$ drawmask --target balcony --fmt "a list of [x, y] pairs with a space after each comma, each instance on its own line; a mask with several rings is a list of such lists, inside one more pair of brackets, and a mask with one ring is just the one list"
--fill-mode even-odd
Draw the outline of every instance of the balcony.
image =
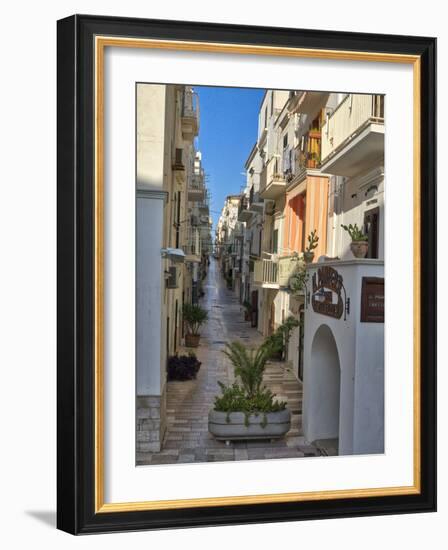
[[239, 222], [249, 222], [253, 214], [253, 212], [248, 209], [249, 203], [248, 199], [244, 194], [240, 199], [238, 210], [238, 218], [237, 218]]
[[199, 263], [201, 260], [201, 253], [202, 255], [200, 232], [197, 228], [193, 227], [187, 227], [185, 243], [183, 247], [185, 254], [185, 262]]
[[273, 156], [266, 164], [261, 174], [260, 189], [260, 198], [266, 199], [275, 200], [285, 192], [286, 180], [281, 170], [281, 164], [280, 160], [277, 156]]
[[295, 106], [294, 112], [298, 112], [309, 115], [315, 115], [320, 109], [324, 107], [328, 100], [329, 94], [328, 92], [312, 92], [308, 91], [306, 92], [301, 92], [298, 98], [297, 102]]
[[198, 135], [199, 129], [199, 103], [197, 94], [190, 88], [186, 87], [182, 96], [181, 127], [182, 135], [185, 140], [193, 141], [194, 137]]
[[250, 190], [248, 204], [248, 209], [252, 214], [256, 214], [263, 213], [264, 204], [262, 198], [261, 200], [260, 195], [258, 191], [256, 192], [254, 188], [254, 186], [252, 186]]
[[263, 259], [254, 261], [254, 284], [261, 286], [264, 288], [270, 288], [277, 289], [279, 288], [278, 275], [278, 260], [268, 259]]
[[298, 269], [300, 261], [301, 261], [297, 255], [292, 256], [286, 256], [275, 259], [268, 259], [256, 260], [254, 263], [254, 283], [266, 288], [271, 288], [275, 289], [282, 288], [288, 288], [291, 275]]
[[203, 180], [203, 176], [199, 174], [194, 174], [188, 184], [187, 189], [188, 193], [187, 197], [189, 202], [200, 202], [205, 200], [206, 196], [206, 189]]
[[324, 125], [322, 129], [322, 171], [331, 174], [351, 177], [380, 163], [384, 163], [384, 96], [370, 95], [350, 94], [341, 102]]
[[288, 288], [289, 286], [290, 277], [297, 271], [299, 267], [303, 262], [297, 255], [293, 255], [295, 256], [280, 257], [278, 261], [278, 283], [280, 287]]

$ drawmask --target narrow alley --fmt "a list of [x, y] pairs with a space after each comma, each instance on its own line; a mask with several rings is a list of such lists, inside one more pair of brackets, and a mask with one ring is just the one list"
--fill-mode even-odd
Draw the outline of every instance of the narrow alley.
[[[292, 415], [291, 429], [285, 438], [272, 441], [251, 441], [233, 442], [229, 445], [215, 439], [208, 431], [208, 413], [213, 404], [215, 396], [221, 392], [217, 381], [227, 384], [233, 381], [233, 368], [229, 360], [222, 352], [227, 342], [239, 340], [249, 347], [258, 347], [264, 338], [245, 321], [242, 309], [234, 292], [227, 289], [217, 261], [212, 258], [204, 288], [205, 294], [200, 303], [208, 312], [208, 322], [202, 327], [200, 346], [194, 350], [202, 364], [195, 381], [167, 381], [167, 425], [161, 452], [137, 452], [137, 465], [183, 463], [280, 458], [292, 458], [321, 455], [322, 451], [306, 443], [302, 431], [302, 386], [293, 374], [287, 362], [268, 362], [264, 378], [266, 385], [276, 394], [278, 399], [286, 401]], [[180, 350], [180, 354], [188, 352], [187, 348]]]

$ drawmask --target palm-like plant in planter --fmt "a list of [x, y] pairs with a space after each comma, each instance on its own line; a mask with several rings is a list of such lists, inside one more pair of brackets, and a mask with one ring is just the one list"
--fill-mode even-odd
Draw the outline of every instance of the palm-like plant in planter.
[[199, 329], [207, 319], [209, 313], [198, 305], [184, 304], [183, 309], [183, 318], [187, 326], [187, 332], [185, 336], [185, 343], [187, 347], [198, 347], [200, 338]]
[[286, 403], [275, 399], [275, 395], [263, 384], [263, 375], [267, 361], [272, 351], [269, 345], [262, 345], [256, 350], [250, 350], [238, 341], [227, 345], [223, 352], [230, 360], [234, 367], [234, 372], [237, 379], [232, 385], [227, 386], [219, 382], [222, 394], [216, 397], [213, 409], [209, 411], [209, 431], [218, 439], [229, 441], [241, 439], [271, 439], [281, 437], [290, 429], [290, 412], [286, 407]]

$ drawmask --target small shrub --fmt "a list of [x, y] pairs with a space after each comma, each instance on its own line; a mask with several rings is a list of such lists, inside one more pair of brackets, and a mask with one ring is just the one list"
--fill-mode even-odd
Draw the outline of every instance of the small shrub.
[[261, 347], [266, 349], [268, 354], [267, 357], [271, 359], [282, 358], [285, 356], [292, 330], [300, 325], [299, 321], [292, 316], [289, 316], [276, 330], [273, 334], [267, 337], [264, 341]]
[[194, 353], [190, 352], [189, 354], [180, 356], [176, 355], [170, 357], [168, 360], [167, 370], [168, 380], [175, 380], [182, 381], [195, 379], [200, 368], [201, 364]]

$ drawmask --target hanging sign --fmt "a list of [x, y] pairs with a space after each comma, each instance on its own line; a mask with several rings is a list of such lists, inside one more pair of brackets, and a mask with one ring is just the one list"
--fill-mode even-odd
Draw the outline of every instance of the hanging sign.
[[384, 278], [370, 277], [363, 277], [362, 281], [361, 302], [361, 322], [369, 322], [384, 323]]
[[339, 319], [342, 315], [344, 311], [344, 302], [341, 294], [343, 289], [345, 295], [345, 289], [343, 285], [343, 278], [335, 269], [329, 266], [322, 266], [312, 275], [312, 297], [311, 299], [313, 310], [317, 313]]

